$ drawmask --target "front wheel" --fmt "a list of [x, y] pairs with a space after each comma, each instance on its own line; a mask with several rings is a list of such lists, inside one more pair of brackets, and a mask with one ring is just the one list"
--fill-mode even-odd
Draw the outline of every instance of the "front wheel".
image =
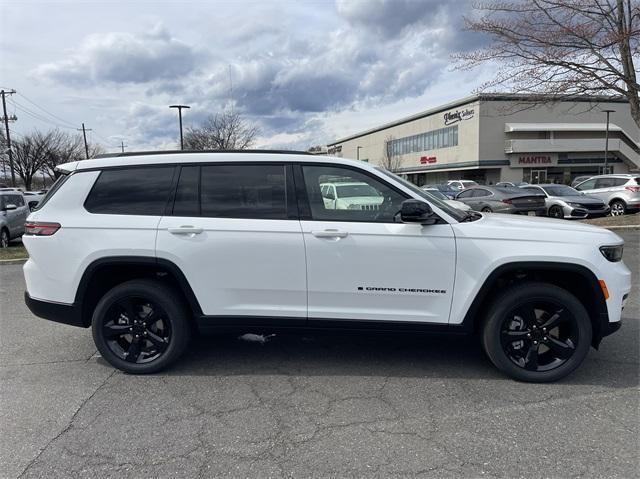
[[491, 213], [494, 211], [489, 207], [483, 207], [481, 210], [481, 212], [487, 213]]
[[552, 382], [567, 376], [581, 364], [587, 355], [592, 340], [592, 326], [586, 310], [577, 298], [567, 291], [552, 284], [530, 282], [511, 287], [495, 300], [488, 313], [482, 332], [482, 340], [485, 351], [496, 367], [515, 379], [530, 382]]
[[190, 325], [186, 308], [183, 304], [182, 298], [162, 283], [150, 280], [133, 280], [120, 284], [112, 289], [98, 302], [92, 318], [92, 331], [95, 344], [103, 358], [113, 366], [127, 373], [144, 374], [157, 372], [175, 362], [186, 348], [190, 335]]
[[552, 206], [549, 210], [548, 216], [553, 218], [562, 219], [564, 218], [564, 215], [563, 208], [559, 206]]
[[9, 233], [6, 229], [2, 229], [0, 232], [0, 248], [8, 248], [10, 243]]

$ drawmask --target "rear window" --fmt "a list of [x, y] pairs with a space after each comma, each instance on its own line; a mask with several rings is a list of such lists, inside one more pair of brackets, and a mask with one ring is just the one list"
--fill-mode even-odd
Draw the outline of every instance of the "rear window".
[[86, 210], [91, 213], [102, 214], [138, 215], [161, 216], [164, 212], [170, 191], [174, 169], [172, 165], [171, 167], [139, 167], [109, 170], [102, 171], [84, 204]]

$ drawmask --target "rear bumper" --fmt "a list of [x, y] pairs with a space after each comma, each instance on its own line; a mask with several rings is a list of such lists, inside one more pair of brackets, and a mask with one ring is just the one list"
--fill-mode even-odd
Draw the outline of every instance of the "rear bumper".
[[83, 322], [80, 308], [74, 304], [67, 304], [45, 301], [32, 298], [25, 290], [24, 296], [25, 298], [25, 303], [31, 312], [38, 317], [52, 321], [79, 327], [89, 327]]

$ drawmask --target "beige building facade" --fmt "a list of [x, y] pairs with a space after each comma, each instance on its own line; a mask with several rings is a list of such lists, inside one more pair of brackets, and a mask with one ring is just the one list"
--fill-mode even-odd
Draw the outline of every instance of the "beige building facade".
[[[539, 183], [547, 182], [568, 183], [577, 176], [601, 174], [605, 171], [619, 173], [636, 172], [640, 170], [640, 130], [631, 117], [628, 100], [602, 97], [578, 96], [554, 103], [536, 104], [528, 96], [509, 94], [481, 94], [469, 97], [338, 140], [328, 145], [329, 155], [361, 160], [386, 167], [419, 185], [445, 182], [451, 179], [470, 179], [486, 184], [494, 184], [500, 181]], [[610, 110], [607, 159], [605, 167], [606, 110]]]

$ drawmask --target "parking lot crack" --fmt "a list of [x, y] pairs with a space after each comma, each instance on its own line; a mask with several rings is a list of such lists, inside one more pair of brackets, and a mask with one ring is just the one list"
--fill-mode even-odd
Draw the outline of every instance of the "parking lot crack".
[[28, 471], [38, 460], [47, 449], [55, 442], [64, 435], [71, 429], [76, 418], [85, 405], [103, 388], [112, 377], [116, 374], [117, 370], [114, 369], [98, 386], [87, 398], [82, 401], [71, 417], [68, 423], [58, 434], [48, 441], [44, 447], [40, 449], [36, 456], [29, 462], [18, 476], [18, 478], [22, 478]]

